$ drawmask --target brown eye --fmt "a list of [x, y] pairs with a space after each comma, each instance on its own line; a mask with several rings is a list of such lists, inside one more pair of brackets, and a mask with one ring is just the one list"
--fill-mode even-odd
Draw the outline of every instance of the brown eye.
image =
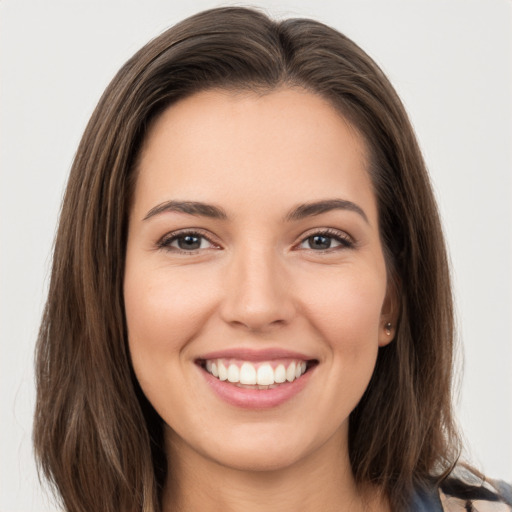
[[350, 237], [344, 232], [333, 231], [329, 230], [329, 231], [315, 233], [307, 237], [300, 243], [299, 248], [317, 251], [324, 251], [341, 249], [354, 247], [354, 243]]
[[324, 235], [313, 235], [315, 236], [308, 237], [307, 241], [309, 248], [314, 249], [325, 250], [331, 248], [332, 238]]
[[195, 250], [201, 248], [202, 237], [194, 235], [182, 235], [184, 236], [176, 237], [175, 241], [178, 247], [183, 250]]
[[205, 236], [200, 233], [194, 232], [181, 232], [167, 235], [158, 243], [158, 247], [165, 250], [180, 253], [180, 252], [187, 253], [194, 253], [204, 249], [219, 248]]

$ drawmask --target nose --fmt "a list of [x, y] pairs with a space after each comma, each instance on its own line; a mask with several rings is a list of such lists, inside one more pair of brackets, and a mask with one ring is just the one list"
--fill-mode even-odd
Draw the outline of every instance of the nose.
[[223, 300], [220, 310], [224, 321], [235, 327], [241, 328], [254, 332], [267, 332], [289, 323], [295, 315], [295, 308], [291, 283], [284, 263], [273, 250], [268, 248], [264, 249], [239, 250], [238, 254], [234, 254], [229, 266], [225, 280]]

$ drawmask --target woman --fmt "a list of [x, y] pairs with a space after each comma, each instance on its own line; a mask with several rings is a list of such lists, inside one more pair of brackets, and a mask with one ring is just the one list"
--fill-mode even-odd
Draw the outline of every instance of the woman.
[[442, 505], [469, 509], [472, 500], [502, 501], [498, 490], [475, 479], [473, 487], [453, 476], [460, 449], [450, 403], [453, 339], [453, 319], [449, 272], [439, 219], [425, 167], [411, 127], [398, 97], [380, 70], [360, 48], [336, 31], [310, 20], [272, 21], [252, 9], [226, 8], [204, 12], [182, 22], [148, 44], [124, 66], [107, 89], [89, 123], [76, 156], [63, 205], [48, 301], [38, 344], [38, 397], [34, 437], [41, 468], [55, 485], [67, 510], [143, 511], [200, 510], [442, 510]]

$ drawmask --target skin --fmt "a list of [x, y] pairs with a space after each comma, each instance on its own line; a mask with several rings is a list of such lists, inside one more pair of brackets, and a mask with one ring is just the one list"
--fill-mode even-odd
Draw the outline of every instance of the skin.
[[[348, 458], [348, 418], [369, 383], [379, 348], [393, 340], [384, 324], [394, 322], [393, 299], [388, 292], [386, 267], [379, 235], [376, 201], [366, 167], [366, 147], [360, 136], [327, 101], [305, 90], [284, 88], [264, 95], [218, 91], [200, 92], [168, 108], [150, 128], [138, 162], [138, 175], [129, 223], [124, 293], [130, 348], [135, 373], [146, 396], [164, 420], [166, 444], [171, 465], [164, 495], [164, 510], [240, 511], [264, 510], [388, 510], [386, 499], [371, 487], [355, 487]], [[244, 409], [228, 404], [212, 392], [196, 359], [206, 353], [231, 347], [257, 349], [274, 347], [302, 352], [318, 362], [303, 389], [291, 399], [276, 407], [260, 410]], [[169, 200], [198, 201], [222, 207], [228, 219], [166, 211], [147, 217], [149, 211]], [[287, 213], [298, 205], [328, 199], [341, 199], [357, 205], [363, 213], [348, 209], [336, 209], [297, 220], [285, 220]], [[183, 229], [199, 230], [199, 248], [183, 253], [172, 234]], [[310, 237], [329, 229], [331, 248], [319, 250]]]

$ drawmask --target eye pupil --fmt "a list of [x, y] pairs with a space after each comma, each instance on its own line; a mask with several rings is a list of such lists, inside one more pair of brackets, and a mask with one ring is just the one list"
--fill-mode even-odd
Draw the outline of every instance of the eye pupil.
[[326, 249], [330, 248], [331, 244], [331, 238], [327, 236], [321, 235], [315, 235], [311, 237], [309, 237], [309, 243], [311, 248], [316, 249]]
[[200, 237], [192, 235], [187, 235], [180, 237], [178, 240], [178, 245], [180, 249], [187, 250], [197, 249], [200, 248], [201, 242], [201, 241]]

